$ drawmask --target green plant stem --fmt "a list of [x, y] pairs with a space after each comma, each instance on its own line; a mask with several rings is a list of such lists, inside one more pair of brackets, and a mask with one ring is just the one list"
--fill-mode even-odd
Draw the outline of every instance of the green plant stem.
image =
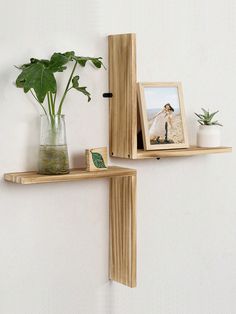
[[61, 115], [62, 107], [63, 104], [68, 91], [69, 91], [69, 87], [74, 73], [77, 65], [79, 63], [76, 61], [73, 68], [67, 84], [66, 87], [66, 88], [63, 95], [61, 100], [60, 103], [57, 114], [60, 115]]
[[56, 137], [55, 120], [55, 114], [53, 114], [53, 104], [51, 103], [52, 97], [50, 96], [50, 92], [47, 93], [48, 109], [50, 117], [51, 128], [52, 136], [52, 145], [55, 145], [56, 141]]
[[49, 94], [51, 106], [52, 115], [55, 116], [55, 104], [53, 100], [53, 97], [52, 92], [49, 92]]
[[49, 114], [52, 120], [52, 114], [50, 100], [49, 93], [47, 93], [47, 94], [48, 108]]
[[54, 102], [54, 109], [56, 104], [57, 91], [56, 91], [54, 95], [53, 104]]
[[32, 95], [38, 103], [39, 103], [45, 114], [47, 117], [47, 113], [44, 107], [40, 102], [36, 96], [34, 94], [30, 88], [30, 91]]

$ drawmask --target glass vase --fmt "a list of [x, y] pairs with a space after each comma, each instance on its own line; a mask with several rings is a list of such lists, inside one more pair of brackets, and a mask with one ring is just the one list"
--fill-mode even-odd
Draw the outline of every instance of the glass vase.
[[40, 134], [39, 164], [38, 174], [54, 175], [58, 175], [65, 174], [69, 173], [69, 166], [68, 153], [66, 137], [65, 115], [57, 115], [52, 117], [45, 115], [40, 116], [41, 121]]

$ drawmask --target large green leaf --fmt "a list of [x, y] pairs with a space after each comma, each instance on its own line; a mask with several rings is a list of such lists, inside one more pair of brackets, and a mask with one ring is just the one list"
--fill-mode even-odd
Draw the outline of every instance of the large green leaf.
[[56, 91], [56, 81], [54, 76], [51, 70], [50, 70], [43, 64], [39, 62], [40, 63], [33, 63], [29, 66], [23, 69], [22, 73], [17, 77], [16, 83], [17, 87], [19, 87], [24, 88], [24, 92], [27, 93], [30, 89], [34, 90], [38, 99], [41, 104], [44, 100], [46, 95], [49, 91], [53, 93], [57, 92]]
[[24, 88], [25, 80], [23, 73], [23, 72], [17, 77], [16, 82], [16, 86], [19, 88]]
[[[71, 61], [75, 61], [82, 66], [85, 66], [88, 61], [92, 63], [96, 67], [100, 69], [103, 65], [101, 56], [97, 58], [89, 57], [75, 56], [74, 51], [69, 51], [64, 53], [55, 53], [51, 56], [50, 60], [31, 58], [29, 63], [24, 64], [17, 68], [22, 71], [17, 78], [16, 82], [16, 86], [24, 89], [25, 94], [31, 89], [33, 89], [40, 103], [43, 103], [45, 97], [48, 92], [56, 93], [57, 87], [56, 81], [53, 73], [64, 71], [67, 67], [65, 65]], [[79, 91], [88, 97], [88, 101], [91, 101], [90, 93], [87, 91], [85, 86], [79, 87], [79, 76], [75, 76], [72, 80], [72, 87]]]
[[47, 68], [53, 72], [63, 72], [66, 68], [65, 64], [69, 63], [68, 62], [68, 58], [63, 54], [59, 53], [54, 53], [51, 58], [48, 66], [49, 67]]
[[31, 58], [30, 61], [30, 63], [24, 64], [16, 68], [23, 70], [29, 67], [33, 64], [40, 63], [44, 65], [46, 67], [48, 67], [49, 63], [49, 60], [44, 59], [40, 60], [35, 58]]
[[107, 168], [104, 162], [103, 158], [101, 154], [96, 152], [91, 152], [92, 156], [93, 162], [96, 168]]
[[62, 54], [69, 60], [67, 61], [72, 61], [74, 56], [75, 56], [75, 52], [73, 51], [68, 51], [70, 52], [66, 52]]

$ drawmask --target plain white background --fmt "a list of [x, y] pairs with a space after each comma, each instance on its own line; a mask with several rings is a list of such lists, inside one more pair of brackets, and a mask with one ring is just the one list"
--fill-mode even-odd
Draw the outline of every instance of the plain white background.
[[[236, 146], [235, 133], [236, 104], [235, 100], [236, 54], [236, 2], [232, 0], [143, 0], [139, 1], [77, 0], [25, 0], [12, 2], [0, 1], [0, 40], [1, 44], [0, 73], [0, 249], [0, 314], [236, 314], [236, 308], [236, 185], [235, 154], [228, 154], [155, 160], [137, 161], [109, 160], [113, 164], [137, 168], [138, 172], [137, 220], [138, 228], [138, 288], [130, 289], [118, 284], [108, 282], [108, 181], [100, 180], [33, 186], [21, 186], [5, 183], [3, 179], [3, 173], [36, 169], [37, 163], [39, 126], [38, 121], [39, 109], [32, 99], [13, 84], [18, 72], [14, 66], [24, 63], [31, 57], [47, 58], [55, 51], [75, 50], [77, 54], [103, 57], [107, 65], [107, 34], [137, 32], [137, 61], [139, 81], [182, 81], [190, 140], [194, 145], [197, 126], [193, 111], [199, 111], [201, 107], [220, 110], [219, 118], [223, 124], [223, 144]], [[90, 67], [80, 71], [82, 81], [92, 93], [92, 101], [88, 104], [85, 97], [74, 92], [68, 98], [64, 108], [67, 119], [67, 134], [70, 153], [71, 166], [83, 165], [83, 153], [86, 148], [108, 145], [108, 101], [102, 98], [102, 93], [108, 91], [108, 74], [106, 70], [95, 71]]]

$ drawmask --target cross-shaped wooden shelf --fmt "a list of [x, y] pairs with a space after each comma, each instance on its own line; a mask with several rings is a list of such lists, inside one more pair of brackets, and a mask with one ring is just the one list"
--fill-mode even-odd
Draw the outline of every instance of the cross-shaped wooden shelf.
[[111, 166], [107, 170], [95, 171], [87, 171], [83, 169], [72, 169], [69, 174], [63, 175], [40, 175], [33, 171], [27, 172], [8, 173], [3, 176], [5, 180], [13, 183], [24, 184], [36, 184], [62, 182], [75, 181], [87, 179], [109, 178], [110, 182], [110, 188], [109, 231], [109, 277], [110, 279], [131, 287], [136, 287], [136, 170], [126, 168]]

